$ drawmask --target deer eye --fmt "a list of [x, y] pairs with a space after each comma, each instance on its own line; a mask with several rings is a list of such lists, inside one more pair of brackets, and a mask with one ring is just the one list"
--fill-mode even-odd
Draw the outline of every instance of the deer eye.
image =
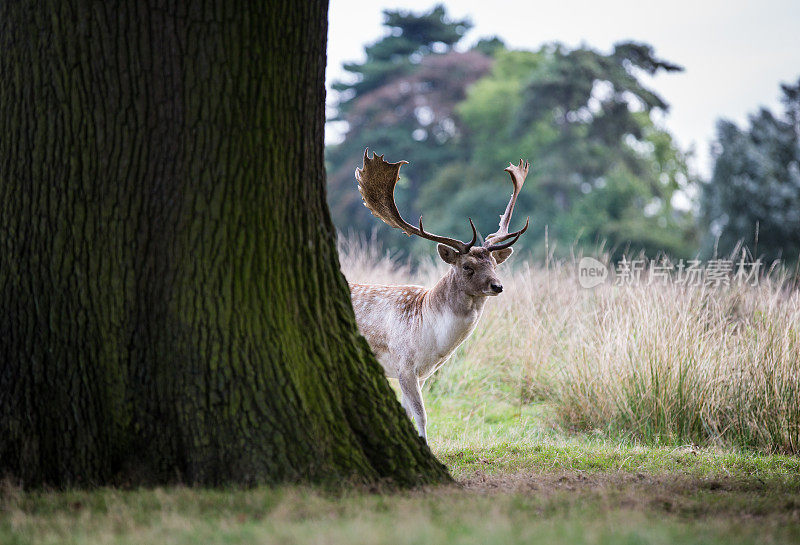
[[470, 275], [474, 273], [474, 269], [471, 266], [465, 265], [464, 264], [463, 269], [466, 273]]

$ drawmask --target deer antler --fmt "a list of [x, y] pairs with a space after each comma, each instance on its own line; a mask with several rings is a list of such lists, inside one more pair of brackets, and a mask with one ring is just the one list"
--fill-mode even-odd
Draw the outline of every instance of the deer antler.
[[388, 225], [402, 230], [409, 236], [414, 235], [450, 246], [462, 254], [466, 254], [475, 243], [477, 239], [477, 231], [470, 217], [469, 221], [473, 232], [472, 240], [467, 244], [456, 239], [436, 235], [425, 231], [420, 217], [418, 228], [406, 222], [399, 213], [394, 198], [394, 190], [399, 177], [399, 168], [408, 161], [392, 163], [385, 162], [383, 155], [377, 155], [373, 153], [373, 158], [368, 158], [368, 148], [365, 149], [363, 165], [362, 169], [356, 168], [355, 177], [359, 183], [358, 188], [365, 205], [372, 213]]
[[[529, 225], [529, 216], [526, 220], [526, 224], [521, 230], [511, 233], [507, 232], [515, 203], [529, 170], [529, 163], [521, 159], [518, 165], [509, 164], [504, 170], [510, 174], [513, 186], [513, 192], [504, 213], [500, 218], [499, 228], [498, 231], [488, 236], [485, 240], [483, 245], [488, 251], [493, 251], [507, 248], [514, 244], [527, 229]], [[509, 239], [513, 239], [508, 242], [502, 243]]]

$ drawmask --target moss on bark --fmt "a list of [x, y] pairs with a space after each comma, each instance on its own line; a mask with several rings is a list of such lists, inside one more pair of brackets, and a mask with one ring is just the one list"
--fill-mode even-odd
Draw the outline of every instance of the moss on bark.
[[347, 285], [339, 270], [334, 231], [325, 205], [323, 151], [326, 2], [285, 0], [238, 5], [224, 1], [107, 3], [41, 0], [0, 5], [0, 307], [0, 470], [33, 485], [82, 485], [180, 480], [200, 484], [392, 480], [401, 486], [448, 480], [448, 474], [417, 436], [355, 326]]

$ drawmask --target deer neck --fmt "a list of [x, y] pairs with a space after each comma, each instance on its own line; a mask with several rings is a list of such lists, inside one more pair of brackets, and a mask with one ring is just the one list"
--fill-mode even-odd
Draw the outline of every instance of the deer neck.
[[466, 293], [457, 280], [454, 270], [450, 269], [426, 295], [427, 310], [441, 314], [450, 313], [457, 317], [464, 319], [473, 318], [476, 322], [481, 314], [486, 300], [486, 296], [474, 296]]

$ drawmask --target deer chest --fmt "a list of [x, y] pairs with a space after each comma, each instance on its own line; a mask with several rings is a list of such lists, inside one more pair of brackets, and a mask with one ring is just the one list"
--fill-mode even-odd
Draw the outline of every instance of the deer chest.
[[448, 312], [432, 315], [421, 333], [417, 347], [416, 369], [417, 376], [424, 377], [428, 376], [437, 368], [449, 358], [452, 353], [473, 331], [480, 317], [480, 312], [473, 312], [462, 315]]

